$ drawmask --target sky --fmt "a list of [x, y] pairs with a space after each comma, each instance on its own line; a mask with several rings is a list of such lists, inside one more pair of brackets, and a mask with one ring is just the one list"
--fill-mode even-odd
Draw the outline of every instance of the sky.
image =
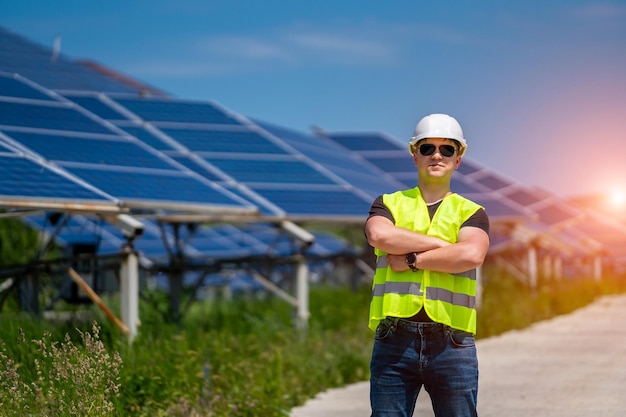
[[56, 36], [60, 36], [62, 53], [71, 58], [91, 59], [181, 98], [213, 101], [242, 115], [306, 132], [317, 126], [327, 131], [382, 132], [406, 143], [420, 118], [431, 113], [449, 113], [461, 123], [469, 146], [466, 156], [507, 178], [566, 197], [600, 193], [623, 194], [626, 190], [626, 1], [540, 0], [510, 1], [336, 0], [332, 1], [224, 0], [108, 0], [104, 2], [85, 0], [3, 0], [0, 4], [0, 25], [33, 41], [51, 47]]

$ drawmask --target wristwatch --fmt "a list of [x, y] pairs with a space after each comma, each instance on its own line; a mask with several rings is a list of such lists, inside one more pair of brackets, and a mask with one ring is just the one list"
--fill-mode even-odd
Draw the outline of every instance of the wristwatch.
[[406, 263], [410, 269], [414, 272], [418, 271], [419, 270], [416, 266], [417, 257], [417, 253], [413, 252], [406, 255], [405, 260]]

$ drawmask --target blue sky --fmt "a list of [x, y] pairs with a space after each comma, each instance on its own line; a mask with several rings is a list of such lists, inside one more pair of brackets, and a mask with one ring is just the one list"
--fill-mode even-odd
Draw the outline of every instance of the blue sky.
[[125, 0], [91, 1], [7, 0], [0, 3], [0, 25], [41, 44], [51, 46], [55, 35], [61, 35], [62, 53], [74, 58], [89, 58], [182, 98], [211, 100], [244, 115], [304, 131], [315, 125], [330, 131], [382, 131], [404, 142], [421, 116], [435, 112], [450, 113], [462, 123], [469, 145], [468, 156], [511, 179], [564, 196], [626, 190], [626, 1], [492, 1], [379, 1], [359, 0], [303, 2], [295, 1]]

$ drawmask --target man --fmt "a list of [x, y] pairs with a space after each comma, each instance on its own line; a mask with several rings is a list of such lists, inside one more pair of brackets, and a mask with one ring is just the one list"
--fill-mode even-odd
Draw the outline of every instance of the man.
[[455, 119], [445, 114], [432, 114], [420, 120], [408, 145], [418, 173], [418, 187], [380, 196], [373, 203], [365, 228], [368, 241], [375, 249], [377, 265], [370, 308], [369, 327], [376, 332], [371, 362], [370, 397], [373, 417], [412, 417], [420, 388], [425, 387], [431, 398], [436, 417], [459, 416], [476, 416], [478, 369], [474, 337], [476, 329], [476, 268], [482, 264], [489, 248], [489, 220], [483, 207], [451, 191], [450, 186], [453, 172], [459, 167], [467, 146], [461, 127]]

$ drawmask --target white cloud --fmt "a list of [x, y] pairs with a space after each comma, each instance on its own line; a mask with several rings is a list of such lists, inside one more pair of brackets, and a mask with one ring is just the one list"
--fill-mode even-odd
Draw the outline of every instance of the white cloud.
[[371, 20], [354, 24], [338, 23], [322, 27], [299, 23], [281, 27], [270, 31], [247, 34], [225, 34], [211, 35], [188, 42], [179, 43], [189, 45], [183, 56], [181, 50], [176, 53], [180, 58], [174, 61], [170, 58], [164, 63], [155, 62], [148, 64], [134, 67], [133, 71], [139, 75], [178, 76], [236, 74], [264, 71], [280, 71], [292, 68], [365, 67], [373, 68], [397, 65], [405, 61], [414, 47], [422, 42], [453, 44], [465, 44], [476, 41], [464, 35], [445, 28], [422, 27], [418, 28], [404, 24], [386, 23]]

